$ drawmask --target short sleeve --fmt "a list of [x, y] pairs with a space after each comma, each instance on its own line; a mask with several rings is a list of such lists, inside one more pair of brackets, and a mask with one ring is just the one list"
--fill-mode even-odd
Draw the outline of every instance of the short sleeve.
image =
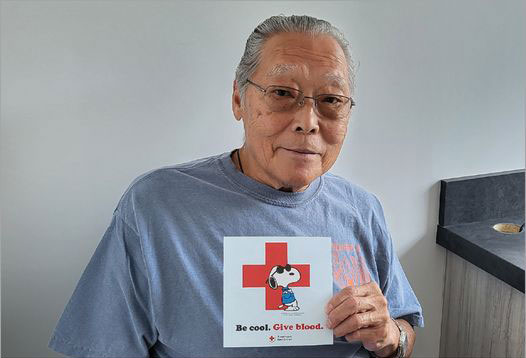
[[379, 241], [378, 246], [378, 250], [381, 259], [377, 260], [378, 265], [384, 266], [377, 269], [384, 277], [380, 277], [380, 283], [382, 291], [388, 302], [388, 308], [390, 313], [393, 318], [401, 318], [405, 320], [413, 326], [424, 327], [424, 322], [422, 308], [405, 274], [397, 256], [385, 219], [382, 206], [375, 196], [375, 209], [377, 220], [375, 232]]
[[69, 357], [149, 357], [149, 348], [156, 342], [157, 336], [152, 308], [148, 273], [142, 252], [139, 235], [115, 211], [111, 222], [84, 271], [57, 325], [49, 342], [48, 347]]

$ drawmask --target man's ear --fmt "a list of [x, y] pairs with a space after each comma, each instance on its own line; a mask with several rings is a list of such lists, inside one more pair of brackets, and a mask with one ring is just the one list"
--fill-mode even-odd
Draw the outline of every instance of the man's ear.
[[244, 114], [241, 102], [241, 96], [240, 98], [239, 88], [235, 79], [233, 82], [232, 107], [232, 110], [236, 120], [240, 121]]

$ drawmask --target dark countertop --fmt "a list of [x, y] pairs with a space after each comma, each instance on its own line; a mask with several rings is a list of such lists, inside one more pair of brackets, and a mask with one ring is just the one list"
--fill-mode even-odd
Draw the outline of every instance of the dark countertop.
[[480, 222], [453, 225], [445, 227], [438, 226], [437, 243], [519, 290], [524, 293], [525, 285], [524, 281], [525, 269], [525, 233], [507, 234], [501, 233], [491, 228], [496, 223], [522, 223], [523, 217], [516, 216], [497, 219], [492, 219]]
[[501, 233], [493, 229], [493, 225], [499, 223], [512, 223], [520, 225], [524, 222], [524, 169], [505, 172], [451, 179], [441, 181], [441, 192], [439, 224], [437, 230], [437, 243], [522, 292], [525, 288], [525, 268], [526, 264], [525, 245], [525, 232], [510, 234]]

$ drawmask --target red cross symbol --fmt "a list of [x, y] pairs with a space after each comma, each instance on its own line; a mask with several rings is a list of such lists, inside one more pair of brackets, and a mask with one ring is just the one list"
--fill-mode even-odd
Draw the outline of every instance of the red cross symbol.
[[274, 290], [270, 288], [266, 281], [273, 266], [279, 265], [284, 266], [288, 264], [297, 269], [300, 273], [301, 277], [299, 281], [289, 285], [292, 287], [310, 287], [310, 264], [296, 264], [288, 262], [287, 249], [287, 243], [272, 242], [270, 243], [265, 243], [265, 265], [243, 265], [243, 271], [242, 278], [243, 280], [242, 287], [246, 288], [253, 287], [265, 287], [265, 310], [279, 310], [278, 306], [281, 305], [281, 288]]

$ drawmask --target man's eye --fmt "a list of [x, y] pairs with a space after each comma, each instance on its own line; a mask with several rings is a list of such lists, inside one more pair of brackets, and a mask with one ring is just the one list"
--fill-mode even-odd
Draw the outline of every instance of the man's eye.
[[326, 96], [322, 99], [322, 103], [323, 102], [331, 104], [338, 104], [342, 102], [343, 101], [339, 98], [334, 96]]
[[279, 97], [293, 97], [292, 93], [289, 91], [285, 89], [276, 89], [272, 91], [274, 95], [278, 96]]

